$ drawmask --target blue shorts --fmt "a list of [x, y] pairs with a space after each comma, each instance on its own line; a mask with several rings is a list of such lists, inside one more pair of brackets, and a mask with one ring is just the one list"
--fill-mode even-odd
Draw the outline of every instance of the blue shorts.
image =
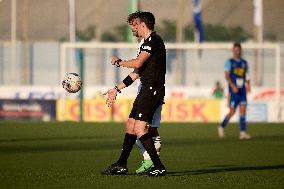
[[162, 103], [155, 111], [153, 118], [152, 123], [150, 126], [155, 128], [159, 128], [160, 127], [161, 115], [162, 107]]
[[239, 105], [247, 105], [247, 101], [246, 94], [230, 93], [229, 94], [229, 100], [228, 98], [229, 107], [232, 108], [237, 109], [235, 108]]

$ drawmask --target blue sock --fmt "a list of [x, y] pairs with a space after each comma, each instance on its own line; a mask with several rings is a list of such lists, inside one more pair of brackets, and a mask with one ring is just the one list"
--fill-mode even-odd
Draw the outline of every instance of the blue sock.
[[240, 123], [240, 131], [245, 131], [246, 129], [246, 116], [244, 115], [240, 115], [240, 121], [239, 119]]
[[222, 128], [225, 128], [228, 123], [230, 119], [226, 116], [222, 122], [221, 125]]

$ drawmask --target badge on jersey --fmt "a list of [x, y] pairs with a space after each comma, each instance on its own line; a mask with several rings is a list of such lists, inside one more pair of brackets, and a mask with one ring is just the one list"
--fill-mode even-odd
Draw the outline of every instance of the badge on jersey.
[[242, 88], [244, 85], [244, 79], [242, 78], [237, 78], [236, 80], [236, 84], [238, 88]]
[[142, 49], [145, 50], [151, 51], [151, 47], [149, 46], [142, 46]]

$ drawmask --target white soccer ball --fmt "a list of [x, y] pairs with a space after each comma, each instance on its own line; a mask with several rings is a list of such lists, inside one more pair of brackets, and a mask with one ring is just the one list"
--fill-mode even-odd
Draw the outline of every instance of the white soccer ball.
[[79, 91], [82, 87], [83, 84], [79, 75], [75, 73], [68, 73], [65, 77], [63, 81], [62, 80], [62, 85], [65, 90], [70, 93], [75, 93]]

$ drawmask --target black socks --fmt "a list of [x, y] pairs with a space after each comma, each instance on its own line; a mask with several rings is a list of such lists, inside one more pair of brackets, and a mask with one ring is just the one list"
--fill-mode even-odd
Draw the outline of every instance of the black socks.
[[154, 143], [151, 136], [147, 133], [145, 134], [139, 138], [139, 139], [143, 145], [145, 149], [149, 155], [151, 159], [152, 160], [155, 167], [156, 168], [164, 168], [164, 166], [161, 162], [154, 145]]
[[132, 150], [133, 146], [135, 143], [137, 139], [137, 136], [133, 134], [130, 134], [126, 133], [125, 136], [122, 149], [120, 157], [118, 161], [117, 160], [117, 164], [121, 165], [125, 165], [127, 164], [127, 160]]
[[[147, 133], [142, 136], [139, 139], [143, 145], [145, 149], [148, 153], [156, 169], [157, 168], [164, 168], [164, 166], [161, 162], [154, 145], [154, 143], [151, 137], [151, 136]], [[117, 164], [121, 165], [125, 165], [127, 164], [127, 160], [132, 150], [134, 144], [135, 144], [137, 137], [136, 135], [126, 133], [125, 136], [123, 144], [123, 146], [119, 160], [118, 159]]]

